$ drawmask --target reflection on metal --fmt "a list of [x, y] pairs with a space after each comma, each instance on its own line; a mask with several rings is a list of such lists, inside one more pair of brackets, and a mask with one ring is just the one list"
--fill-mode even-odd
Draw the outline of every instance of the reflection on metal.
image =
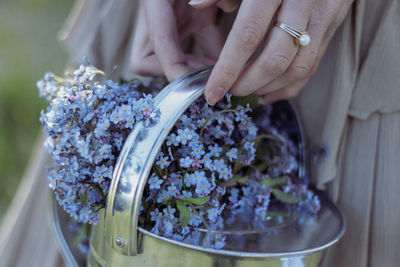
[[51, 228], [53, 235], [57, 242], [62, 257], [67, 266], [74, 267], [84, 266], [85, 259], [85, 255], [79, 252], [72, 244], [75, 236], [68, 232], [68, 223], [70, 219], [66, 213], [59, 206], [52, 191], [49, 196], [49, 205], [48, 209]]

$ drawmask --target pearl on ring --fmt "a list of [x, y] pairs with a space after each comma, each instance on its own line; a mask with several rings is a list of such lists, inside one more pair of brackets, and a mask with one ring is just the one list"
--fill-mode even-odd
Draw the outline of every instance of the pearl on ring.
[[298, 39], [300, 45], [302, 46], [306, 46], [310, 43], [311, 39], [309, 35], [307, 33], [303, 33], [303, 35], [302, 33]]
[[306, 31], [302, 32], [292, 27], [280, 22], [276, 22], [275, 26], [279, 27], [280, 28], [295, 38], [298, 44], [302, 46], [307, 46], [311, 42], [311, 38], [309, 34]]

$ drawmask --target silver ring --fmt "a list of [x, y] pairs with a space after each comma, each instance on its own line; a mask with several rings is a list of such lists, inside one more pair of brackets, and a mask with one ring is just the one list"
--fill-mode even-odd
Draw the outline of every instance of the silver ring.
[[311, 39], [309, 34], [305, 31], [301, 31], [297, 30], [294, 28], [278, 21], [277, 23], [276, 21], [276, 26], [280, 28], [295, 38], [297, 43], [302, 46], [306, 46], [310, 43]]

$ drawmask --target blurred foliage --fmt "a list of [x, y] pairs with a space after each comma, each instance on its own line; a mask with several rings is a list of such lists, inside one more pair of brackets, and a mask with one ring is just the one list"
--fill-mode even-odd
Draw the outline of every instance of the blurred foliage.
[[61, 75], [66, 64], [67, 56], [57, 40], [57, 35], [71, 8], [73, 1], [31, 0], [0, 0], [0, 7], [0, 220], [17, 188], [29, 159], [34, 144], [37, 139], [40, 130], [40, 126], [38, 121], [40, 109], [44, 107], [44, 101], [39, 99], [35, 81], [40, 79], [46, 71], [50, 70]]

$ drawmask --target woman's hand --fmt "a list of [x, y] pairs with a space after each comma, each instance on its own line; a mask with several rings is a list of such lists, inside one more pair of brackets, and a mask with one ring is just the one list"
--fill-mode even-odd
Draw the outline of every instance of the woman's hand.
[[[281, 99], [286, 99], [296, 96], [316, 69], [321, 58], [324, 53], [331, 38], [344, 19], [353, 0], [243, 0], [240, 6], [238, 14], [217, 62], [206, 85], [205, 97], [210, 104], [214, 104], [224, 96], [228, 91], [233, 94], [241, 96], [248, 95], [253, 93], [262, 96], [265, 103], [271, 103]], [[298, 47], [293, 40], [293, 37], [278, 27], [273, 27], [271, 31], [267, 32], [275, 14], [277, 15], [277, 20], [301, 31], [306, 30], [311, 37], [311, 42], [308, 46]], [[259, 55], [249, 60], [267, 33], [267, 38]], [[193, 5], [198, 8], [205, 8], [217, 1], [213, 0], [204, 0], [202, 5]]]
[[[217, 9], [215, 5], [208, 7], [202, 7], [202, 10], [195, 9], [188, 5], [187, 1], [155, 0], [145, 0], [141, 2], [132, 48], [130, 64], [134, 72], [144, 75], [161, 76], [166, 76], [170, 81], [192, 69], [215, 64], [221, 51], [223, 44], [223, 40], [218, 28], [215, 24]], [[202, 50], [204, 56], [196, 56], [191, 54], [185, 53], [182, 48], [182, 43], [190, 36]]]

